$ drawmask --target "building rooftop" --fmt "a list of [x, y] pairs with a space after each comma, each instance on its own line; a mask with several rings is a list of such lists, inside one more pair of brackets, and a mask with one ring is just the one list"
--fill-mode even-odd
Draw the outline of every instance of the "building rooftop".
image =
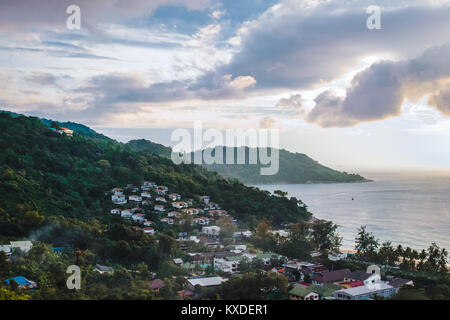
[[373, 293], [382, 290], [394, 288], [391, 286], [384, 282], [379, 282], [369, 287], [367, 286], [360, 286], [352, 288], [339, 290], [338, 289], [337, 293], [344, 293], [348, 295], [355, 296], [356, 296]]
[[208, 277], [206, 278], [188, 279], [188, 282], [193, 286], [199, 285], [203, 287], [212, 286], [216, 286], [228, 280], [221, 277]]

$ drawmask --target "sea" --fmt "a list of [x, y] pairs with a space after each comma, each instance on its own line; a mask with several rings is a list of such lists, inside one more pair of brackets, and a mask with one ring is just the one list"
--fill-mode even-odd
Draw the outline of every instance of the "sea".
[[373, 181], [360, 183], [297, 184], [269, 185], [257, 185], [258, 188], [272, 192], [276, 190], [281, 190], [287, 192], [289, 197], [296, 197], [304, 202], [316, 218], [330, 220], [337, 224], [339, 232], [343, 238], [342, 248], [354, 249], [355, 239], [359, 226], [367, 226], [366, 230], [373, 233], [380, 242], [390, 241], [395, 245], [407, 246], [419, 250], [428, 248], [433, 241], [441, 248], [450, 249], [450, 174], [433, 172], [394, 172], [369, 172], [360, 174]]

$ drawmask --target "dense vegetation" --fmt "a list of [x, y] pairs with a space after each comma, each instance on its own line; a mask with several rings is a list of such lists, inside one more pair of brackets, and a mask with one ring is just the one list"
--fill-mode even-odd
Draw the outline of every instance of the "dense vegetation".
[[151, 153], [159, 155], [165, 157], [170, 157], [172, 152], [172, 149], [163, 145], [152, 142], [148, 140], [143, 139], [140, 139], [136, 140], [132, 140], [126, 143], [126, 146], [136, 151], [150, 152]]
[[[261, 175], [260, 172], [261, 167], [269, 167], [266, 165], [262, 165], [258, 158], [258, 164], [250, 164], [249, 159], [249, 154], [253, 152], [258, 153], [259, 149], [245, 147], [235, 148], [221, 147], [223, 151], [223, 164], [209, 164], [203, 163], [204, 167], [212, 171], [215, 171], [226, 177], [235, 178], [249, 184], [274, 184], [289, 183], [293, 184], [300, 183], [311, 183], [318, 182], [322, 183], [335, 182], [363, 182], [367, 180], [360, 175], [337, 171], [322, 165], [304, 154], [296, 153], [292, 153], [284, 149], [279, 150], [279, 170], [277, 174], [273, 175]], [[234, 164], [226, 164], [226, 156], [227, 152], [233, 152], [234, 149]], [[237, 157], [238, 152], [245, 153], [245, 162], [242, 164], [238, 164]], [[211, 149], [204, 149], [202, 155], [209, 154], [215, 157], [215, 150]], [[271, 149], [268, 149], [270, 156]], [[195, 154], [191, 154], [192, 159]]]
[[0, 235], [4, 238], [14, 238], [27, 236], [31, 232], [46, 223], [44, 217], [61, 216], [85, 220], [95, 217], [105, 216], [109, 205], [109, 199], [104, 193], [116, 186], [123, 186], [130, 183], [138, 185], [145, 180], [152, 180], [188, 197], [197, 195], [208, 194], [236, 217], [243, 220], [265, 217], [277, 224], [309, 218], [309, 213], [296, 198], [289, 199], [271, 195], [264, 191], [247, 187], [235, 180], [227, 180], [216, 174], [194, 165], [174, 165], [170, 159], [158, 156], [150, 152], [139, 152], [109, 139], [92, 139], [76, 132], [73, 137], [66, 137], [53, 132], [38, 119], [30, 117], [14, 117], [4, 114], [0, 114], [0, 147], [3, 151], [0, 155], [0, 191], [3, 195], [0, 199]]

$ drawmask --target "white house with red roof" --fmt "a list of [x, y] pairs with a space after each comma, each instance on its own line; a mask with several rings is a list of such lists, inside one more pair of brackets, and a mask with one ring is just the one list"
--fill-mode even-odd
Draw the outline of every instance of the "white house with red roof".
[[124, 194], [114, 194], [111, 199], [114, 204], [126, 204], [127, 202], [126, 198]]
[[151, 227], [147, 227], [142, 229], [145, 234], [149, 234], [153, 235], [155, 233], [155, 229]]
[[147, 219], [145, 219], [145, 215], [141, 213], [136, 213], [138, 214], [133, 214], [132, 217], [133, 221], [138, 222], [143, 222]]
[[188, 207], [188, 203], [182, 201], [178, 201], [176, 202], [172, 202], [172, 207], [179, 209], [186, 208]]
[[141, 197], [137, 195], [130, 195], [129, 197], [129, 201], [138, 202], [142, 202], [142, 197]]

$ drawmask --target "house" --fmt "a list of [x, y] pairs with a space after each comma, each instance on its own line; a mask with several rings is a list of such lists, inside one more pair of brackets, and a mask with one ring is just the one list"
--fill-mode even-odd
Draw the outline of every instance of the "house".
[[198, 243], [201, 241], [196, 237], [198, 236], [190, 236], [189, 239], [189, 241], [196, 242], [194, 243]]
[[159, 196], [155, 198], [155, 202], [156, 201], [164, 203], [167, 203], [167, 200], [163, 197]]
[[191, 215], [198, 215], [201, 211], [201, 209], [193, 208], [185, 208], [181, 210], [184, 213]]
[[160, 221], [166, 223], [170, 225], [173, 225], [174, 224], [174, 220], [170, 218], [163, 218], [161, 219], [160, 220]]
[[164, 205], [155, 205], [154, 208], [155, 211], [164, 212], [165, 210], [165, 209]]
[[139, 207], [135, 207], [131, 209], [131, 211], [133, 214], [138, 213], [142, 213], [145, 211], [141, 208]]
[[150, 206], [151, 205], [151, 201], [149, 200], [143, 200], [141, 204], [143, 205], [141, 206]]
[[28, 280], [28, 279], [23, 276], [18, 276], [4, 280], [5, 283], [9, 285], [11, 281], [15, 281], [20, 289], [28, 290], [32, 290], [36, 288], [37, 288], [37, 286], [36, 282]]
[[11, 245], [0, 245], [0, 251], [6, 252], [5, 253], [8, 258], [12, 253]]
[[365, 271], [364, 271], [357, 270], [350, 273], [349, 279], [352, 281], [361, 281], [363, 282], [369, 278], [372, 274]]
[[386, 298], [389, 298], [396, 294], [397, 290], [393, 287], [385, 282], [381, 281], [372, 285], [367, 286], [367, 285], [355, 287], [347, 289], [338, 290], [333, 293], [333, 296], [338, 300], [365, 300], [372, 299], [374, 295], [382, 296]]
[[221, 285], [223, 282], [227, 281], [227, 279], [220, 277], [207, 277], [203, 278], [198, 278], [188, 279], [188, 284], [189, 290], [194, 291], [196, 286], [205, 287], [212, 287]]
[[154, 223], [151, 221], [147, 220], [143, 222], [144, 226], [150, 226]]
[[214, 210], [221, 209], [220, 205], [216, 203], [210, 202], [209, 203], [205, 205], [204, 210]]
[[137, 213], [139, 214], [133, 214], [132, 217], [133, 221], [138, 222], [144, 222], [145, 220], [145, 215], [141, 213]]
[[189, 290], [180, 290], [182, 291], [178, 291], [177, 293], [180, 298], [183, 299], [187, 297], [189, 298], [193, 296], [194, 296], [194, 292], [193, 292]]
[[159, 279], [155, 279], [151, 281], [150, 281], [149, 285], [151, 289], [156, 290], [154, 291], [159, 292], [160, 289], [165, 286], [165, 284], [163, 280]]
[[126, 198], [124, 194], [116, 194], [112, 195], [112, 202], [115, 204], [126, 204], [127, 202]]
[[237, 239], [250, 238], [252, 234], [252, 232], [248, 230], [246, 231], [242, 231], [234, 232], [232, 236], [233, 238]]
[[137, 195], [130, 195], [129, 197], [129, 201], [138, 202], [142, 202], [142, 197], [141, 197]]
[[105, 266], [98, 264], [97, 263], [93, 271], [99, 272], [97, 273], [103, 274], [105, 273], [110, 274], [114, 273], [114, 269], [111, 267]]
[[172, 202], [172, 207], [176, 208], [177, 209], [187, 208], [188, 206], [189, 205], [185, 202], [181, 201], [176, 201], [178, 202]]
[[334, 261], [345, 260], [347, 258], [347, 254], [345, 253], [343, 253], [339, 252], [339, 253], [332, 255], [334, 254], [330, 254], [329, 253], [328, 258], [330, 261]]
[[388, 284], [397, 289], [397, 290], [402, 287], [406, 285], [410, 286], [414, 286], [414, 284], [412, 280], [399, 277], [389, 276], [386, 277]]
[[363, 281], [347, 281], [349, 282], [344, 282], [340, 283], [340, 286], [345, 289], [352, 288], [360, 286], [364, 286], [365, 285]]
[[289, 236], [289, 231], [283, 230], [274, 230], [270, 231], [271, 234], [284, 238], [288, 238]]
[[341, 269], [339, 270], [338, 270], [326, 272], [314, 274], [312, 278], [312, 282], [313, 284], [322, 285], [328, 283], [340, 283], [338, 282], [348, 281], [351, 273], [352, 272], [348, 269]]
[[111, 190], [113, 191], [112, 192], [114, 195], [123, 194], [123, 189], [121, 188], [115, 188]]
[[168, 213], [167, 216], [171, 218], [175, 217], [177, 218], [181, 216], [181, 213], [176, 211], [172, 211]]
[[180, 258], [177, 258], [173, 259], [173, 262], [176, 263], [174, 264], [179, 266], [183, 264], [183, 260]]
[[163, 186], [158, 186], [155, 191], [158, 195], [165, 195], [167, 193], [168, 189], [167, 187]]
[[74, 136], [73, 135], [73, 130], [71, 130], [67, 128], [63, 127], [59, 127], [55, 128], [55, 131], [60, 134], [63, 134], [70, 137]]
[[289, 299], [292, 300], [319, 300], [320, 298], [319, 294], [313, 291], [308, 287], [308, 288], [295, 287], [288, 293], [289, 295]]
[[209, 204], [210, 200], [210, 197], [206, 195], [202, 196], [201, 195], [200, 200], [203, 201], [206, 205]]
[[154, 182], [152, 181], [144, 181], [143, 184], [143, 186], [147, 186], [153, 188], [154, 188], [158, 185]]
[[217, 247], [221, 245], [222, 244], [218, 241], [214, 239], [203, 237], [201, 237], [200, 236], [199, 241], [207, 246], [212, 247]]
[[132, 216], [132, 212], [131, 211], [127, 209], [128, 210], [122, 210], [121, 213], [121, 217], [126, 218], [130, 218]]
[[121, 209], [117, 208], [116, 209], [112, 209], [110, 212], [111, 214], [115, 214], [120, 215], [121, 213]]
[[22, 251], [23, 252], [27, 252], [31, 249], [33, 245], [31, 241], [11, 241], [10, 243], [11, 251], [18, 250]]
[[181, 200], [181, 195], [176, 193], [172, 193], [168, 195], [168, 198], [173, 201], [177, 201]]
[[154, 228], [150, 227], [145, 227], [147, 228], [143, 228], [142, 230], [145, 234], [149, 234], [153, 235], [155, 232]]
[[193, 223], [201, 225], [208, 225], [209, 223], [209, 219], [205, 217], [200, 217], [193, 219]]
[[143, 198], [150, 199], [152, 197], [150, 193], [147, 191], [145, 191], [141, 193], [141, 197]]
[[225, 210], [213, 209], [215, 210], [209, 210], [208, 214], [211, 216], [216, 216], [220, 217], [225, 216], [229, 216], [228, 212]]
[[204, 226], [206, 227], [202, 227], [202, 233], [206, 235], [209, 238], [215, 239], [219, 238], [220, 233], [220, 229], [222, 229], [218, 226]]
[[231, 274], [239, 271], [239, 268], [240, 262], [243, 258], [244, 257], [237, 256], [235, 257], [215, 258], [214, 257], [213, 264], [214, 266], [223, 272]]

